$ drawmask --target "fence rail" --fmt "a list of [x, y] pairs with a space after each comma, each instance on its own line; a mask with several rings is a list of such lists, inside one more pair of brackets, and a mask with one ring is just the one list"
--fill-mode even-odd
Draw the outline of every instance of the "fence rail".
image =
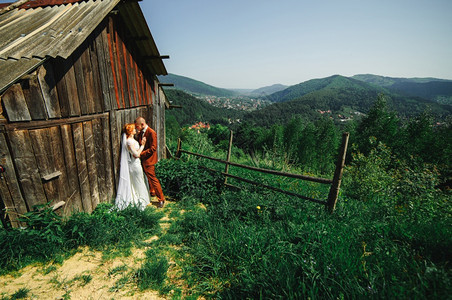
[[[349, 132], [342, 133], [342, 142], [340, 148], [333, 179], [329, 179], [298, 174], [289, 173], [259, 168], [236, 163], [230, 161], [233, 131], [230, 132], [229, 146], [227, 156], [227, 160], [224, 160], [188, 151], [182, 149], [182, 144], [180, 138], [178, 141], [177, 151], [175, 157], [179, 159], [182, 153], [183, 153], [211, 160], [225, 164], [225, 172], [221, 172], [225, 177], [224, 185], [230, 185], [226, 182], [228, 177], [232, 178], [279, 192], [283, 193], [313, 202], [325, 205], [330, 212], [334, 211], [336, 205], [341, 183], [347, 148], [348, 146]], [[284, 190], [247, 179], [234, 175], [228, 173], [229, 169], [229, 166], [234, 166], [263, 173], [292, 178], [324, 184], [328, 184], [331, 185], [327, 201], [312, 198], [288, 191]], [[209, 169], [213, 171], [220, 172], [220, 171]]]

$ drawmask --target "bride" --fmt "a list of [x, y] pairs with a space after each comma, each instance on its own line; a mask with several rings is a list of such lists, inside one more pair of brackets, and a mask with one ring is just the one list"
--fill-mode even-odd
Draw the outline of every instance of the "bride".
[[133, 124], [126, 124], [123, 129], [121, 145], [120, 174], [115, 202], [115, 206], [120, 210], [124, 209], [130, 205], [135, 206], [143, 210], [150, 203], [148, 182], [145, 179], [140, 159], [140, 154], [143, 150], [145, 141], [142, 141], [142, 146], [133, 138], [136, 133], [135, 125]]

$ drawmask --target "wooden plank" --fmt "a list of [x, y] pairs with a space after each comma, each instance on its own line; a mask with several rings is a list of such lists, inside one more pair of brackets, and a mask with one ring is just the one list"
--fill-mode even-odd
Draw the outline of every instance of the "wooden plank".
[[46, 128], [46, 129], [29, 130], [29, 133], [32, 147], [37, 163], [37, 168], [39, 171], [40, 176], [39, 177], [45, 192], [47, 201], [45, 202], [53, 202], [55, 203], [59, 201], [58, 194], [58, 189], [55, 181], [42, 182], [42, 177], [47, 175], [56, 171], [53, 166], [53, 160], [50, 139], [50, 130]]
[[8, 131], [8, 137], [11, 144], [12, 157], [15, 164], [20, 185], [23, 191], [23, 195], [28, 208], [29, 210], [35, 205], [44, 204], [48, 202], [42, 185], [37, 162], [32, 147], [32, 143], [29, 134], [27, 130]]
[[117, 113], [115, 110], [111, 110], [113, 111], [110, 111], [110, 119], [109, 117], [110, 122], [111, 136], [110, 134], [111, 141], [111, 145], [113, 160], [113, 166], [115, 177], [115, 181], [114, 185], [117, 186], [118, 180], [119, 169], [120, 151], [120, 131], [118, 131], [117, 124]]
[[[68, 190], [69, 184], [65, 166], [65, 161], [62, 140], [60, 130], [58, 126], [54, 126], [44, 129], [30, 130], [29, 132], [33, 148], [37, 161], [43, 187], [47, 198], [47, 202], [54, 204], [62, 201], [66, 201], [69, 195]], [[61, 210], [57, 213], [64, 213]]]
[[122, 127], [126, 124], [132, 123], [132, 121], [131, 121], [133, 117], [132, 114], [133, 109], [128, 109], [126, 110], [125, 110], [123, 114], [124, 116], [124, 117], [123, 121], [121, 125]]
[[78, 178], [80, 186], [81, 194], [81, 198], [83, 206], [84, 211], [89, 213], [93, 210], [91, 198], [91, 191], [88, 173], [87, 166], [86, 156], [85, 151], [85, 145], [83, 133], [83, 123], [77, 123], [72, 125], [73, 139], [74, 143], [76, 164], [77, 164], [77, 170]]
[[109, 200], [107, 197], [108, 192], [106, 182], [106, 173], [108, 172], [105, 166], [109, 158], [105, 150], [104, 145], [104, 141], [105, 137], [103, 136], [104, 132], [102, 126], [102, 119], [94, 119], [92, 122], [92, 129], [94, 148], [94, 157], [95, 165], [97, 172], [97, 179], [99, 198], [99, 202], [106, 202]]
[[22, 90], [32, 119], [35, 120], [43, 120], [47, 118], [46, 110], [43, 97], [40, 86], [38, 81], [37, 74], [32, 76], [27, 80], [23, 80], [21, 83]]
[[140, 85], [141, 96], [140, 101], [140, 105], [144, 105], [145, 103], [146, 92], [145, 91], [145, 81], [142, 70], [139, 67], [138, 70], [138, 78]]
[[150, 105], [153, 105], [156, 100], [157, 95], [158, 85], [156, 81], [152, 79], [151, 78], [149, 83], [151, 88], [152, 93], [151, 91]]
[[125, 45], [125, 43], [122, 43], [122, 59], [124, 60], [124, 64], [123, 69], [125, 73], [127, 91], [129, 101], [128, 102], [128, 107], [133, 107], [134, 105], [134, 92], [132, 84], [132, 80], [130, 70], [131, 66], [130, 56]]
[[132, 66], [132, 71], [131, 69], [134, 84], [135, 90], [136, 88], [135, 106], [140, 106], [141, 104], [142, 94], [141, 96], [142, 91], [140, 83], [139, 72], [139, 68], [135, 59], [135, 52], [137, 51], [132, 51], [131, 59], [133, 63], [132, 62], [131, 68]]
[[76, 212], [83, 212], [83, 206], [81, 198], [80, 187], [77, 166], [75, 151], [73, 140], [71, 125], [62, 125], [60, 126], [62, 138], [63, 154], [67, 175], [67, 179], [68, 183], [67, 188], [67, 194], [66, 205], [64, 211], [65, 214]]
[[78, 96], [78, 92], [75, 75], [74, 67], [70, 60], [66, 60], [67, 64], [71, 64], [69, 69], [65, 77], [66, 85], [68, 88], [69, 95], [70, 112], [70, 116], [79, 116], [81, 115], [80, 104]]
[[139, 91], [137, 78], [136, 73], [137, 75], [137, 68], [136, 63], [130, 51], [128, 53], [130, 65], [129, 70], [129, 74], [131, 81], [131, 87], [133, 94], [133, 99], [132, 103], [134, 107], [139, 105]]
[[155, 97], [155, 90], [153, 84], [152, 86], [153, 80], [150, 81], [148, 81], [149, 91], [148, 105], [153, 105]]
[[45, 64], [39, 67], [37, 73], [38, 77], [38, 81], [41, 89], [43, 98], [46, 108], [47, 114], [49, 118], [61, 118], [61, 113], [57, 93], [56, 85], [53, 70], [50, 64], [46, 62]]
[[126, 66], [124, 58], [123, 49], [123, 44], [121, 39], [116, 28], [115, 33], [115, 45], [117, 53], [116, 62], [118, 66], [118, 71], [120, 79], [121, 84], [120, 85], [120, 89], [122, 89], [123, 103], [123, 108], [127, 108], [130, 107], [128, 88], [127, 82], [127, 78], [125, 66]]
[[[99, 197], [98, 172], [96, 164], [96, 152], [93, 133], [93, 126], [91, 121], [87, 122], [83, 122], [84, 141], [88, 175], [90, 186], [92, 208], [95, 209], [100, 202]], [[101, 151], [100, 149], [97, 151]]]
[[29, 112], [28, 107], [20, 84], [13, 84], [2, 96], [2, 102], [4, 106], [7, 117], [10, 122], [19, 121], [31, 121], [31, 116]]
[[3, 201], [4, 205], [7, 209], [9, 219], [13, 227], [18, 227], [22, 225], [18, 220], [18, 216], [27, 212], [27, 209], [24, 198], [22, 196], [19, 185], [17, 179], [12, 157], [7, 146], [7, 142], [4, 133], [0, 133], [0, 164], [5, 167], [5, 172], [1, 174], [0, 183], [0, 197]]
[[150, 92], [149, 90], [150, 88], [146, 79], [144, 77], [143, 80], [144, 90], [143, 105], [147, 105], [149, 100], [150, 94], [149, 96]]
[[97, 112], [96, 107], [97, 95], [94, 83], [97, 79], [93, 78], [93, 72], [88, 44], [84, 43], [86, 46], [81, 56], [83, 75], [85, 82], [86, 98], [89, 113], [92, 114]]
[[110, 125], [108, 119], [104, 118], [105, 119], [101, 119], [102, 125], [103, 135], [102, 133], [103, 148], [104, 150], [103, 155], [105, 158], [104, 166], [105, 170], [105, 197], [106, 201], [110, 201], [115, 193], [115, 175], [113, 167], [113, 160], [111, 140], [110, 131]]
[[134, 109], [134, 113], [131, 121], [134, 122], [135, 122], [136, 119], [140, 116], [141, 116], [141, 114], [142, 108], [140, 107], [138, 107]]
[[[50, 145], [51, 159], [52, 157], [53, 167], [56, 173], [60, 173], [62, 174], [55, 179], [52, 179], [55, 183], [58, 193], [58, 197], [59, 201], [63, 201], [67, 203], [67, 199], [70, 197], [69, 188], [68, 190], [69, 183], [68, 176], [65, 164], [64, 151], [63, 147], [63, 143], [61, 131], [59, 126], [54, 126], [49, 128]], [[58, 213], [63, 213], [64, 211], [59, 210]]]
[[80, 46], [75, 53], [71, 56], [74, 62], [73, 66], [74, 70], [75, 78], [75, 83], [77, 88], [79, 104], [80, 104], [80, 111], [82, 115], [86, 115], [92, 113], [89, 106], [89, 98], [87, 94], [87, 85], [89, 81], [89, 78], [85, 78], [84, 65], [84, 61], [83, 63], [82, 58], [84, 51], [83, 51], [85, 43]]
[[50, 181], [60, 177], [62, 175], [61, 171], [55, 171], [55, 172], [45, 175], [43, 175], [41, 176], [42, 180], [46, 181]]
[[97, 29], [97, 35], [94, 40], [96, 57], [92, 56], [93, 65], [95, 63], [97, 58], [98, 69], [100, 82], [100, 88], [102, 93], [103, 99], [103, 110], [110, 111], [114, 106], [112, 102], [115, 95], [113, 78], [108, 47], [107, 42], [108, 44], [106, 29], [106, 23], [102, 22]]
[[92, 72], [93, 84], [93, 93], [92, 98], [93, 96], [94, 106], [95, 112], [100, 113], [104, 111], [104, 103], [102, 89], [101, 79], [98, 61], [97, 52], [97, 48], [95, 42], [96, 35], [91, 41], [88, 48], [89, 52], [89, 59]]
[[[114, 41], [114, 33], [112, 17], [109, 17], [108, 20], [107, 43], [109, 52], [108, 52], [110, 57], [110, 61], [114, 83], [116, 103], [116, 108], [121, 108], [122, 101], [122, 95], [120, 87], [119, 74], [116, 61], [116, 49]], [[112, 110], [114, 106], [112, 101]]]
[[81, 114], [75, 74], [72, 62], [70, 58], [66, 59], [59, 58], [55, 59], [54, 67], [54, 71], [60, 108], [62, 117], [77, 116]]
[[91, 120], [97, 118], [107, 118], [109, 113], [103, 113], [101, 114], [91, 115], [69, 118], [55, 120], [39, 121], [32, 121], [24, 123], [20, 122], [18, 123], [14, 123], [6, 124], [5, 127], [8, 131], [24, 129], [30, 129], [49, 128], [47, 127], [62, 125], [67, 124], [78, 123]]
[[150, 101], [152, 91], [151, 88], [151, 87], [147, 79], [145, 79], [146, 92], [145, 103], [143, 104], [147, 105], [149, 104], [151, 100]]

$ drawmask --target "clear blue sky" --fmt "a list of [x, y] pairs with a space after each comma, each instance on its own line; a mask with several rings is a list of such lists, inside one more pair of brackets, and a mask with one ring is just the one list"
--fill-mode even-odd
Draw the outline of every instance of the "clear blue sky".
[[452, 79], [452, 0], [282, 0], [278, 1], [262, 0], [231, 0], [223, 1], [201, 0], [143, 0], [140, 4], [161, 54], [170, 54], [170, 59], [165, 61], [168, 72], [189, 77], [221, 88], [257, 88], [277, 83], [291, 85], [315, 78], [320, 78], [337, 74], [348, 76], [365, 73], [395, 77], [435, 77]]
[[434, 77], [452, 79], [452, 0], [264, 0], [144, 0], [139, 2], [161, 54], [171, 56], [165, 63], [168, 72], [192, 78], [221, 88], [257, 88], [277, 83], [292, 85], [311, 79], [325, 77], [337, 74], [348, 76], [365, 73], [395, 77]]

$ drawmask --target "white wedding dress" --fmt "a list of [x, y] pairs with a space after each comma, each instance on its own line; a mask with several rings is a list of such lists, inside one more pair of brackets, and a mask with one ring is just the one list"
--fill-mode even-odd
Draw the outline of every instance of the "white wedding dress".
[[136, 206], [143, 211], [150, 202], [149, 187], [142, 168], [140, 158], [135, 158], [133, 154], [137, 155], [140, 145], [135, 139], [131, 138], [127, 139], [125, 134], [123, 134], [121, 144], [120, 175], [115, 203], [115, 207], [122, 210], [129, 206]]

